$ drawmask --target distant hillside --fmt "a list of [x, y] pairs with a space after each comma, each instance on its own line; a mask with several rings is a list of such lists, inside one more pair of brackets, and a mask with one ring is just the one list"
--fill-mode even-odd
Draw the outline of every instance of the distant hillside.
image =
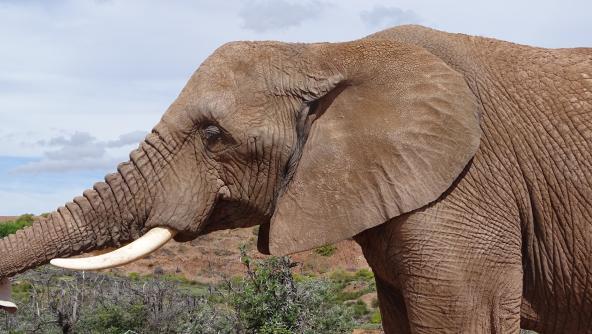
[[[244, 244], [250, 256], [254, 258], [265, 258], [256, 250], [256, 228], [248, 228], [215, 232], [186, 243], [170, 242], [162, 248], [148, 257], [116, 270], [127, 273], [136, 272], [141, 274], [162, 273], [180, 274], [191, 280], [207, 283], [213, 283], [236, 276], [243, 276], [244, 268], [239, 259], [240, 257], [239, 246]], [[301, 264], [296, 270], [302, 273], [322, 274], [340, 270], [354, 272], [364, 268], [370, 269], [363, 256], [360, 248], [354, 241], [346, 240], [335, 245], [323, 247], [316, 250], [299, 253], [292, 255], [293, 260]]]
[[0, 223], [7, 222], [5, 221], [10, 221], [14, 220], [18, 218], [18, 216], [0, 216]]
[[[217, 283], [225, 279], [244, 275], [244, 268], [239, 259], [240, 257], [239, 246], [244, 245], [249, 256], [256, 258], [265, 258], [256, 250], [257, 232], [257, 227], [252, 228], [218, 231], [186, 243], [177, 243], [172, 241], [159, 250], [147, 257], [134, 263], [112, 270], [123, 274], [136, 273], [144, 275], [156, 273], [173, 274], [181, 275], [188, 279], [205, 283]], [[363, 269], [369, 269], [359, 246], [353, 240], [345, 240], [340, 243], [292, 255], [293, 260], [300, 264], [296, 270], [303, 274], [320, 274], [329, 273], [340, 270], [354, 272]], [[20, 218], [16, 216], [0, 216], [0, 224]]]

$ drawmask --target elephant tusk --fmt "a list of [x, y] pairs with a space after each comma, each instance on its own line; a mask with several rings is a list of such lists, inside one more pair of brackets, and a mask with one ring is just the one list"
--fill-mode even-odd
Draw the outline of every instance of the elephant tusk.
[[11, 297], [11, 286], [10, 282], [7, 278], [3, 278], [5, 279], [0, 280], [0, 309], [2, 309], [10, 313], [12, 313], [16, 312], [17, 308], [16, 304], [10, 301]]
[[133, 262], [151, 253], [161, 247], [174, 237], [177, 231], [167, 228], [157, 227], [152, 229], [138, 239], [127, 245], [108, 253], [96, 256], [83, 258], [59, 258], [53, 259], [49, 262], [55, 266], [67, 269], [80, 270], [96, 270], [112, 268]]

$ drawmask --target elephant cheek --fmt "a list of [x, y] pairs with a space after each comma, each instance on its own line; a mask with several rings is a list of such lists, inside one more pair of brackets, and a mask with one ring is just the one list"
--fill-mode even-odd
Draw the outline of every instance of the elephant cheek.
[[186, 241], [191, 240], [199, 234], [212, 211], [216, 201], [217, 190], [214, 185], [210, 184], [215, 182], [208, 182], [205, 184], [199, 181], [199, 184], [184, 184], [183, 187], [174, 187], [177, 189], [168, 191], [156, 197], [155, 203], [146, 225], [147, 228], [158, 227], [169, 227], [179, 232], [175, 239], [178, 241]]
[[178, 232], [174, 240], [185, 241], [193, 239], [199, 234], [212, 211], [218, 197], [218, 192], [223, 185], [215, 172], [208, 170], [203, 162], [196, 164], [195, 156], [187, 155], [187, 159], [182, 158], [172, 163], [175, 172], [170, 174], [160, 182], [161, 187], [155, 195], [154, 203], [145, 226], [147, 229], [155, 227], [168, 227]]

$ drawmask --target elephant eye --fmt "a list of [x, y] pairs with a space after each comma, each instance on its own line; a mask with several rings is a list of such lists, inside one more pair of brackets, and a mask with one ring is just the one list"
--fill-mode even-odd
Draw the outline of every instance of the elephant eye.
[[207, 141], [212, 141], [219, 137], [221, 135], [221, 131], [220, 128], [214, 125], [208, 125], [203, 131], [204, 136]]
[[218, 126], [213, 124], [211, 124], [202, 128], [201, 132], [204, 143], [207, 149], [212, 152], [220, 152], [231, 146], [236, 144], [236, 143], [231, 136]]

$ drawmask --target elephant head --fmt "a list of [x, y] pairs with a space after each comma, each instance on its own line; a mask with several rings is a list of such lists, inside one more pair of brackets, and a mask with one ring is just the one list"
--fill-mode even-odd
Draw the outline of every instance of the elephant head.
[[[286, 254], [345, 239], [397, 216], [429, 204], [448, 189], [476, 152], [480, 136], [478, 104], [462, 76], [426, 50], [412, 45], [382, 40], [359, 40], [345, 43], [293, 44], [274, 42], [233, 42], [220, 47], [199, 68], [153, 130], [117, 171], [53, 213], [46, 219], [0, 241], [0, 279], [44, 263], [55, 257], [67, 257], [96, 249], [127, 243], [154, 229], [148, 243], [152, 243], [155, 234], [162, 244], [172, 236], [178, 241], [187, 241], [214, 230], [261, 225], [258, 246], [265, 253]], [[149, 245], [140, 249], [140, 256], [156, 247]]]

